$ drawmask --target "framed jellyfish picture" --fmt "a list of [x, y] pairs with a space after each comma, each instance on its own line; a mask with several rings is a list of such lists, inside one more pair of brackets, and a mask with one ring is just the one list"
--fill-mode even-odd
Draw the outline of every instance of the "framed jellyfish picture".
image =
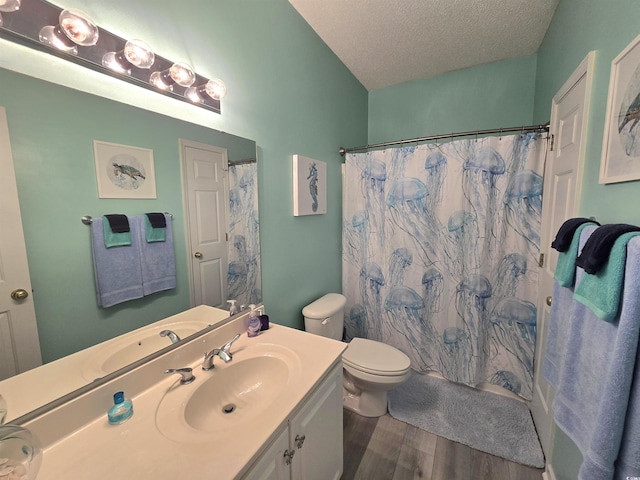
[[599, 183], [606, 184], [636, 180], [640, 179], [640, 34], [612, 61], [605, 125]]
[[153, 151], [154, 150], [105, 142], [94, 140], [94, 155], [99, 198], [156, 199], [156, 194]]
[[293, 154], [293, 192], [294, 216], [325, 214], [327, 210], [326, 196], [327, 188], [327, 172], [326, 163], [296, 154]]

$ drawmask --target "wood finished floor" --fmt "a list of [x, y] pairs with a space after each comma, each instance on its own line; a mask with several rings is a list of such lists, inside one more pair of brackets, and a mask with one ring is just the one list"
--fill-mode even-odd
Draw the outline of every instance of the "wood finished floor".
[[378, 418], [366, 418], [344, 409], [344, 470], [341, 480], [407, 480], [416, 479], [441, 480], [541, 480], [543, 470], [524, 466], [471, 448], [435, 435], [395, 419], [388, 414]]

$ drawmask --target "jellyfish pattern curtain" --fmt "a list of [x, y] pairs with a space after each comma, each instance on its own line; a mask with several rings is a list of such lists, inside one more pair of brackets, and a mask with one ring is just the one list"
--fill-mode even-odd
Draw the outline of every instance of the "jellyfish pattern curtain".
[[238, 306], [262, 302], [261, 287], [259, 229], [257, 175], [257, 163], [230, 165], [229, 170], [229, 180], [230, 186], [229, 197], [230, 207], [228, 251], [229, 255], [228, 276], [228, 295], [230, 299], [235, 299]]
[[425, 145], [346, 155], [343, 207], [343, 289], [348, 302], [345, 316], [346, 338], [361, 337], [385, 342], [400, 349], [410, 357], [413, 369], [420, 372], [435, 371], [450, 380], [472, 386], [488, 382], [505, 388], [527, 399], [532, 397], [533, 361], [536, 331], [537, 266], [541, 217], [543, 150], [538, 133], [454, 141], [443, 145]]

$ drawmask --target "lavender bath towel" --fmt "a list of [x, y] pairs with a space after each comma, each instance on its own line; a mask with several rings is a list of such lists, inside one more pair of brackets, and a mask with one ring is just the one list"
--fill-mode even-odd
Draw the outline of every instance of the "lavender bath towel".
[[140, 252], [138, 245], [141, 232], [137, 225], [131, 225], [131, 245], [108, 248], [105, 246], [103, 218], [94, 218], [91, 227], [92, 250], [97, 299], [98, 306], [108, 307], [143, 296], [143, 288]]
[[[579, 480], [606, 480], [640, 476], [640, 388], [634, 381], [634, 371], [638, 349], [640, 326], [640, 238], [634, 238], [629, 243], [621, 308], [614, 322], [604, 322], [584, 305], [567, 297], [567, 290], [553, 289], [559, 295], [554, 298], [551, 315], [550, 334], [554, 331], [558, 338], [551, 342], [543, 364], [543, 374], [557, 390], [553, 404], [557, 425], [573, 440], [580, 450], [584, 460], [579, 472]], [[590, 231], [585, 229], [581, 236], [581, 249]], [[585, 273], [578, 268], [576, 285]]]
[[[171, 289], [176, 288], [176, 273], [174, 247], [172, 235], [172, 223], [170, 215], [165, 215], [166, 220], [165, 239], [163, 242], [147, 242], [144, 234], [140, 235], [138, 244], [141, 262], [143, 292], [145, 296], [158, 292]], [[134, 223], [136, 228], [143, 232], [145, 228], [146, 215], [138, 216], [132, 218], [132, 223]]]

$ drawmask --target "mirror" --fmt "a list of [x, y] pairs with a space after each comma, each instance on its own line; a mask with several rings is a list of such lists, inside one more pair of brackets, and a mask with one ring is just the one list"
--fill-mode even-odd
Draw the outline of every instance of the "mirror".
[[[186, 310], [190, 308], [188, 256], [185, 237], [186, 223], [183, 205], [179, 140], [184, 139], [227, 149], [229, 167], [230, 210], [229, 237], [230, 289], [239, 304], [260, 303], [260, 265], [257, 214], [257, 182], [256, 145], [253, 141], [6, 70], [0, 68], [0, 104], [6, 108], [36, 313], [43, 363], [54, 361], [104, 341]], [[97, 307], [90, 242], [90, 228], [80, 221], [84, 215], [96, 217], [109, 213], [123, 213], [131, 216], [158, 211], [171, 213], [176, 265], [177, 288], [106, 308]], [[94, 140], [153, 150], [156, 187], [156, 199], [100, 199], [98, 195], [93, 146]], [[248, 213], [245, 202], [253, 202], [255, 212]], [[251, 263], [243, 268], [238, 268], [238, 262]], [[254, 215], [253, 223], [247, 224], [248, 215]], [[248, 252], [247, 245], [252, 245], [258, 251]]]

